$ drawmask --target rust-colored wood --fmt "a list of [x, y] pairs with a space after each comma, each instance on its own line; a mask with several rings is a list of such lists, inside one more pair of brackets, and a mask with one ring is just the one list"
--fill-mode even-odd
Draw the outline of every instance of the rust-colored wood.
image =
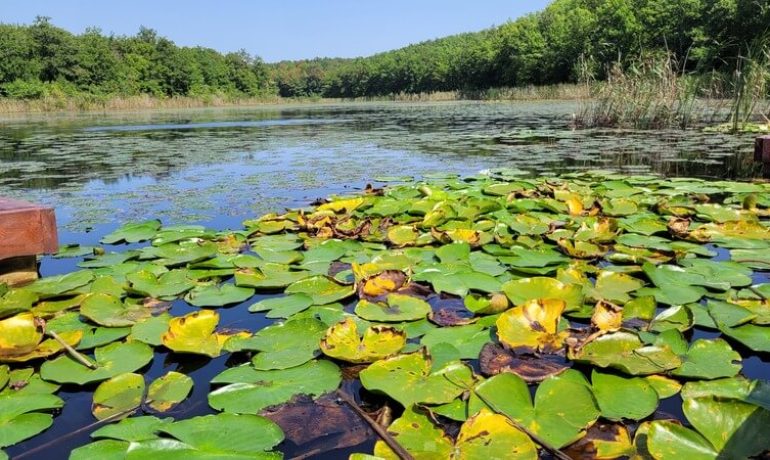
[[58, 249], [58, 240], [56, 226], [55, 214], [53, 209], [18, 200], [0, 198], [0, 266], [4, 259], [15, 257], [55, 253]]
[[756, 137], [755, 144], [755, 153], [754, 157], [755, 161], [760, 162], [767, 164], [770, 163], [770, 135]]

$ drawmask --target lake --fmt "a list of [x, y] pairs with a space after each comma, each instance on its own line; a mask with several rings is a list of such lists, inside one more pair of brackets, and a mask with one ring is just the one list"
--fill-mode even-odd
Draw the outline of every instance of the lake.
[[747, 179], [761, 175], [761, 168], [752, 162], [753, 135], [737, 136], [676, 130], [650, 132], [606, 129], [574, 130], [569, 127], [572, 114], [580, 108], [575, 103], [555, 102], [519, 103], [460, 102], [456, 103], [379, 103], [328, 105], [268, 106], [255, 108], [201, 109], [167, 112], [34, 116], [21, 119], [4, 119], [0, 124], [0, 196], [22, 198], [56, 207], [63, 242], [82, 241], [84, 231], [103, 233], [120, 222], [151, 216], [162, 218], [164, 224], [198, 222], [219, 228], [238, 228], [244, 218], [303, 204], [321, 196], [359, 189], [378, 178], [403, 176], [420, 177], [434, 173], [472, 174], [487, 168], [510, 167], [538, 174], [590, 169], [608, 169], [633, 174], [655, 173], [670, 176]]
[[[503, 167], [522, 170], [525, 175], [553, 174], [579, 170], [602, 169], [637, 175], [687, 176], [746, 180], [763, 176], [761, 167], [753, 162], [753, 135], [705, 134], [698, 130], [644, 131], [603, 129], [575, 130], [570, 127], [571, 115], [580, 108], [574, 103], [558, 102], [516, 103], [459, 102], [455, 103], [383, 103], [298, 105], [135, 113], [34, 116], [4, 119], [0, 124], [0, 195], [25, 199], [56, 207], [61, 243], [97, 244], [101, 237], [124, 222], [159, 217], [164, 224], [199, 223], [217, 229], [240, 229], [242, 220], [307, 204], [320, 197], [362, 190], [369, 182], [380, 186], [404, 177], [418, 178], [449, 174], [470, 175], [486, 169]], [[93, 392], [65, 386], [59, 394], [68, 402], [52, 428], [32, 440], [8, 449], [13, 456], [41, 446], [48, 446], [25, 457], [65, 458], [68, 450], [89, 441], [87, 429], [60, 443], [46, 444], [93, 422], [89, 409]], [[209, 387], [205, 383], [231, 364], [227, 355], [211, 360], [159, 352], [145, 375], [153, 379], [172, 369], [189, 374], [197, 383], [181, 417], [212, 413], [206, 402]], [[223, 326], [255, 330], [269, 324], [239, 307], [220, 310]], [[79, 259], [42, 259], [41, 274], [50, 275], [76, 270]], [[767, 363], [755, 355], [743, 363], [752, 376], [767, 375]], [[178, 299], [170, 312], [178, 316], [192, 310]], [[679, 399], [661, 408], [680, 416]], [[372, 442], [349, 451], [370, 452]], [[346, 452], [336, 451], [329, 458], [340, 458]], [[290, 445], [284, 448], [289, 458], [293, 452]]]

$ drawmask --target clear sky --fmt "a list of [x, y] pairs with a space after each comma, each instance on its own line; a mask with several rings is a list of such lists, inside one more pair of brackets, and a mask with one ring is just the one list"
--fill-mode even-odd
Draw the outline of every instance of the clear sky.
[[318, 57], [351, 57], [371, 54], [442, 36], [483, 29], [544, 8], [549, 0], [252, 0], [0, 0], [0, 22], [30, 24], [37, 15], [50, 16], [54, 24], [79, 34], [88, 26], [98, 26], [106, 33], [134, 35], [141, 25], [152, 28], [180, 45], [189, 46], [200, 45], [226, 52], [243, 48], [269, 62], [281, 60]]

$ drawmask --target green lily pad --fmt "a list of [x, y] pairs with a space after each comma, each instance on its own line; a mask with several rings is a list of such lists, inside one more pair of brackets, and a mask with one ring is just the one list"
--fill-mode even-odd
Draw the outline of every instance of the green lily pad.
[[94, 274], [89, 271], [79, 271], [71, 273], [50, 277], [42, 278], [27, 286], [25, 288], [42, 299], [55, 297], [69, 293], [90, 283], [94, 278]]
[[431, 358], [423, 350], [412, 353], [399, 355], [375, 362], [367, 368], [360, 372], [361, 383], [366, 389], [383, 393], [391, 397], [406, 407], [416, 403], [441, 404], [450, 402], [473, 385], [473, 373], [467, 366], [459, 362], [451, 362], [433, 372]]
[[600, 413], [593, 396], [590, 385], [580, 372], [573, 370], [568, 370], [561, 374], [548, 378], [540, 384], [533, 402], [526, 384], [520, 377], [510, 373], [501, 373], [477, 385], [469, 403], [469, 413], [474, 413], [490, 403], [495, 411], [499, 411], [535, 433], [556, 448], [562, 447], [580, 438], [588, 427], [598, 419]]
[[647, 446], [652, 455], [659, 459], [690, 458], [706, 459], [729, 458], [745, 458], [752, 457], [770, 448], [770, 412], [755, 405], [733, 400], [724, 401], [711, 397], [701, 397], [684, 400], [683, 407], [685, 415], [696, 431], [668, 421], [655, 421], [651, 423], [647, 437]]
[[72, 258], [85, 256], [94, 254], [95, 246], [82, 246], [78, 244], [68, 244], [59, 246], [57, 253], [53, 257], [58, 259], [61, 258]]
[[591, 378], [593, 392], [603, 417], [618, 421], [625, 419], [639, 420], [645, 418], [654, 412], [658, 406], [659, 398], [658, 394], [651, 384], [645, 379], [638, 377], [626, 377], [600, 372], [593, 370]]
[[250, 306], [248, 311], [253, 312], [268, 311], [265, 317], [272, 318], [288, 318], [307, 309], [314, 304], [313, 298], [305, 294], [299, 293], [285, 296], [270, 298], [262, 300]]
[[586, 344], [576, 351], [570, 350], [570, 359], [579, 362], [585, 362], [603, 368], [610, 367], [632, 375], [644, 375], [664, 373], [680, 367], [682, 359], [667, 345], [645, 345], [638, 335], [628, 332], [620, 331], [599, 336]]
[[114, 327], [131, 326], [136, 323], [151, 316], [151, 310], [143, 305], [139, 304], [129, 304], [109, 294], [92, 294], [85, 299], [81, 306], [80, 313], [97, 324], [109, 327]]
[[502, 286], [502, 290], [508, 297], [514, 305], [520, 305], [534, 299], [557, 299], [565, 301], [566, 311], [578, 309], [583, 305], [583, 296], [581, 287], [577, 285], [569, 283], [563, 283], [557, 279], [544, 277], [535, 277], [509, 281]]
[[171, 410], [187, 398], [193, 387], [193, 380], [188, 376], [178, 372], [171, 371], [155, 380], [149, 385], [147, 395], [147, 405], [154, 410], [160, 412], [165, 412]]
[[145, 383], [142, 375], [131, 373], [123, 373], [115, 376], [99, 384], [94, 393], [92, 408], [92, 412], [98, 420], [111, 419], [122, 416], [126, 417], [139, 407], [142, 402], [145, 389]]
[[117, 342], [95, 349], [93, 360], [97, 369], [91, 369], [67, 355], [60, 356], [44, 363], [41, 368], [41, 375], [43, 379], [59, 383], [71, 383], [79, 385], [83, 385], [108, 379], [124, 373], [133, 372], [141, 368], [151, 361], [153, 357], [152, 349], [146, 344], [139, 342]]
[[131, 339], [143, 342], [149, 345], [156, 346], [162, 345], [162, 337], [169, 328], [169, 324], [171, 317], [168, 313], [163, 313], [161, 315], [150, 317], [136, 323], [131, 327], [130, 334]]
[[0, 393], [0, 448], [11, 446], [26, 439], [30, 438], [50, 427], [54, 416], [40, 411], [56, 409], [63, 407], [64, 403], [61, 398], [45, 392], [39, 393], [21, 390], [17, 391], [12, 390]]
[[126, 278], [131, 284], [130, 291], [142, 295], [159, 299], [163, 299], [171, 297], [175, 297], [186, 292], [194, 287], [195, 283], [190, 277], [190, 273], [186, 270], [172, 270], [157, 276], [152, 272], [145, 270], [141, 270], [137, 272], [128, 274]]
[[346, 286], [338, 283], [329, 277], [323, 276], [314, 276], [293, 283], [286, 288], [285, 292], [288, 294], [295, 294], [300, 293], [311, 297], [315, 305], [323, 305], [339, 301], [351, 296], [354, 292], [353, 286]]
[[105, 244], [115, 244], [121, 242], [134, 243], [152, 239], [161, 227], [161, 222], [158, 220], [149, 220], [143, 222], [126, 224], [107, 235], [102, 238], [101, 242]]
[[39, 298], [37, 294], [25, 289], [13, 289], [0, 296], [0, 319], [20, 313], [31, 309], [33, 305], [37, 302]]
[[284, 369], [299, 366], [315, 358], [320, 355], [320, 342], [328, 327], [324, 323], [313, 318], [303, 318], [301, 319], [292, 319], [283, 323], [274, 324], [260, 330], [250, 337], [241, 339], [237, 338], [230, 339], [225, 346], [229, 351], [253, 350], [259, 352], [253, 357], [252, 362], [253, 367], [258, 370]]
[[212, 242], [204, 242], [200, 243], [194, 242], [184, 242], [178, 244], [174, 243], [157, 246], [146, 247], [142, 250], [140, 258], [145, 259], [158, 259], [154, 262], [168, 267], [173, 267], [198, 262], [212, 258], [217, 254], [218, 248], [216, 244]]
[[456, 348], [458, 352], [457, 359], [474, 359], [478, 358], [482, 348], [487, 343], [492, 341], [490, 330], [479, 324], [470, 324], [461, 326], [437, 328], [432, 329], [428, 331], [423, 335], [420, 343], [426, 347], [432, 356], [434, 355], [433, 350], [438, 344], [450, 344]]
[[278, 370], [257, 370], [249, 365], [241, 366], [228, 369], [211, 379], [211, 384], [229, 384], [214, 390], [209, 395], [209, 404], [214, 409], [232, 413], [257, 414], [264, 408], [286, 402], [296, 395], [305, 395], [316, 397], [335, 390], [341, 382], [340, 369], [333, 363], [326, 360], [315, 360], [293, 368]]
[[415, 320], [424, 319], [432, 310], [430, 305], [424, 300], [411, 296], [399, 294], [388, 294], [386, 302], [371, 302], [364, 299], [360, 300], [355, 309], [355, 313], [362, 318], [372, 321], [391, 322], [411, 321]]
[[192, 305], [200, 307], [220, 307], [244, 302], [253, 296], [255, 292], [253, 288], [239, 287], [232, 284], [223, 284], [219, 286], [215, 285], [208, 285], [198, 286], [194, 288], [185, 295], [185, 301]]

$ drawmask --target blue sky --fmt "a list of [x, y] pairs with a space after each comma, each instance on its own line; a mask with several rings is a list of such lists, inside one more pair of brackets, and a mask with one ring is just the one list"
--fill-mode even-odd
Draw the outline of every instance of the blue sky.
[[215, 1], [185, 0], [0, 0], [0, 22], [30, 24], [36, 15], [50, 16], [54, 24], [76, 33], [90, 26], [100, 27], [105, 33], [134, 35], [141, 25], [153, 28], [182, 46], [202, 45], [226, 52], [243, 48], [269, 62], [285, 59], [296, 59], [323, 56], [351, 57], [371, 54], [446, 35], [483, 29], [543, 8], [548, 0], [224, 0]]

